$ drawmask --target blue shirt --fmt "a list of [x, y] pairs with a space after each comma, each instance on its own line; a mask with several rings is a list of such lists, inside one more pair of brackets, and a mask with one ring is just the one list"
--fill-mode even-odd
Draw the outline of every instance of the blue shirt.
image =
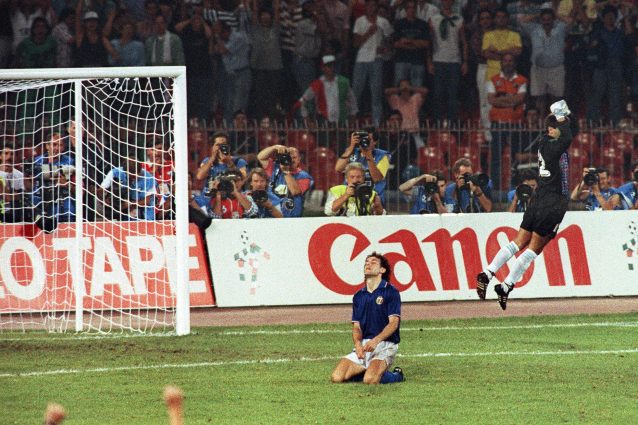
[[247, 35], [242, 31], [237, 31], [233, 30], [230, 35], [228, 41], [224, 43], [225, 48], [230, 51], [222, 56], [222, 61], [226, 72], [230, 73], [242, 70], [248, 68], [250, 64], [249, 57], [250, 59], [250, 44]]
[[119, 60], [115, 60], [110, 54], [108, 58], [109, 65], [114, 66], [145, 66], [145, 51], [144, 44], [137, 40], [132, 40], [121, 46], [121, 39], [115, 39], [111, 41], [112, 47], [118, 52], [120, 56]]
[[[208, 176], [205, 181], [202, 189], [205, 190], [209, 185], [211, 180], [213, 180], [218, 176], [222, 174], [228, 170], [228, 165], [224, 163], [216, 163], [210, 168]], [[237, 168], [237, 172], [239, 173], [239, 169], [247, 167], [247, 162], [243, 158], [237, 157], [233, 157], [233, 162]], [[212, 159], [209, 157], [205, 157], [200, 165], [200, 166], [207, 163]]]
[[[596, 197], [591, 192], [588, 196], [585, 201], [586, 205], [586, 210], [591, 211], [601, 210], [602, 208]], [[622, 200], [622, 196], [617, 188], [611, 187], [604, 190], [600, 190], [601, 194], [607, 202], [610, 198], [610, 197], [614, 195], [619, 194]], [[625, 209], [623, 203], [621, 202], [619, 206], [614, 208], [614, 210], [618, 210]]]
[[420, 185], [413, 187], [411, 200], [412, 202], [412, 206], [409, 214], [434, 214], [438, 213], [435, 203], [431, 195], [427, 194], [425, 191], [425, 186]]
[[[359, 147], [355, 147], [353, 152], [349, 159], [349, 163], [358, 162], [362, 165], [365, 171], [365, 180], [371, 182], [373, 181], [370, 175], [367, 159], [361, 153]], [[385, 199], [384, 194], [387, 183], [385, 178], [374, 184], [374, 189], [377, 193], [377, 194], [385, 205]], [[375, 164], [378, 164], [386, 155], [389, 163], [391, 159], [391, 155], [389, 152], [375, 148], [372, 152]]]
[[532, 52], [531, 61], [537, 66], [545, 68], [550, 68], [559, 66], [564, 64], [564, 58], [565, 42], [568, 32], [568, 28], [566, 24], [560, 21], [556, 21], [548, 37], [542, 25], [538, 23], [530, 23], [523, 26], [530, 38], [532, 46]]
[[[456, 213], [463, 212], [469, 212], [470, 200], [470, 190], [457, 190], [456, 182], [450, 182], [446, 188], [443, 202], [448, 208], [448, 212], [452, 212]], [[473, 196], [473, 212], [484, 212], [477, 197]], [[482, 189], [484, 195], [491, 199], [491, 192], [493, 185], [492, 181], [490, 179], [487, 186]], [[451, 211], [449, 206], [453, 206], [453, 211]]]
[[[54, 203], [52, 213], [58, 217], [59, 221], [66, 222], [74, 221], [75, 213], [75, 205], [74, 194], [72, 193], [62, 199], [62, 192], [58, 189], [52, 189], [55, 188], [45, 180], [42, 175], [35, 176], [34, 183], [34, 188], [32, 197], [34, 205], [39, 206], [44, 197], [43, 188], [49, 188], [54, 190], [54, 193], [57, 197], [57, 201], [63, 201]], [[74, 162], [71, 156], [66, 154], [60, 155], [56, 161], [50, 161], [47, 153], [37, 156], [34, 160], [34, 164], [42, 166], [46, 164], [57, 167], [69, 166], [73, 166]]]
[[622, 202], [624, 205], [624, 209], [631, 209], [638, 199], [638, 190], [636, 182], [631, 181], [619, 187], [618, 190], [622, 197]]
[[[305, 192], [295, 196], [289, 196], [288, 186], [285, 180], [285, 175], [281, 170], [279, 162], [275, 162], [273, 166], [273, 172], [270, 178], [270, 185], [273, 193], [280, 198], [280, 207], [284, 217], [301, 217], [303, 213], [303, 209], [305, 197]], [[308, 179], [310, 180], [309, 189], [314, 185], [314, 180], [310, 174], [304, 170], [300, 170], [296, 173], [292, 174], [295, 180]]]
[[[353, 301], [353, 305], [352, 322], [358, 322], [362, 331], [362, 335], [363, 339], [370, 339], [376, 337], [389, 324], [389, 316], [401, 316], [401, 301], [399, 291], [385, 280], [382, 280], [378, 287], [371, 294], [367, 289], [366, 285], [354, 294]], [[398, 344], [400, 341], [400, 331], [399, 328], [387, 339], [387, 341]]]
[[[130, 181], [128, 173], [122, 168], [118, 168], [111, 169], [101, 186], [106, 189], [112, 186], [113, 181], [117, 180], [123, 186], [128, 190], [128, 201], [139, 201], [144, 200], [147, 196], [151, 195], [148, 205], [141, 207], [138, 211], [137, 219], [144, 220], [155, 220], [155, 204], [156, 184], [154, 176], [146, 170], [140, 170], [134, 181]], [[130, 217], [132, 220], [136, 217]]]

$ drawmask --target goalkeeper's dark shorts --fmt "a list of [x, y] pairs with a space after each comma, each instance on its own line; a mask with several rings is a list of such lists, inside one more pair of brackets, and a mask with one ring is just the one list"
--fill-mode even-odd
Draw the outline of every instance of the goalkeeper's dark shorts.
[[520, 227], [525, 230], [536, 233], [542, 237], [550, 236], [550, 238], [555, 237], [559, 226], [563, 219], [568, 207], [568, 198], [560, 194], [551, 192], [546, 192], [542, 193], [535, 193], [530, 200], [529, 206], [525, 212]]

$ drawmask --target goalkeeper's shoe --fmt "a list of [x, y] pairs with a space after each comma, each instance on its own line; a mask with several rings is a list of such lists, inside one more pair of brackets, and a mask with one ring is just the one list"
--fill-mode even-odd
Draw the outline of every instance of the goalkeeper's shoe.
[[503, 283], [495, 286], [495, 291], [497, 295], [499, 304], [502, 310], [506, 310], [508, 297], [511, 292], [513, 291], [514, 287], [506, 284], [507, 283]]
[[486, 292], [490, 281], [490, 277], [484, 272], [482, 272], [477, 275], [476, 281], [477, 279], [476, 290], [477, 294], [482, 301], [486, 298]]
[[393, 369], [393, 373], [395, 373], [401, 376], [401, 382], [405, 381], [405, 379], [403, 371], [401, 367], [396, 367]]

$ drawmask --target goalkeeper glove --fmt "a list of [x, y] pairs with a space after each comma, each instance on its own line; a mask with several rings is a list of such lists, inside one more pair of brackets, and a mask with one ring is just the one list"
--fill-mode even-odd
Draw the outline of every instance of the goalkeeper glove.
[[550, 106], [550, 110], [555, 117], [558, 118], [564, 118], [569, 115], [570, 115], [571, 112], [568, 107], [565, 101], [561, 100], [554, 103]]

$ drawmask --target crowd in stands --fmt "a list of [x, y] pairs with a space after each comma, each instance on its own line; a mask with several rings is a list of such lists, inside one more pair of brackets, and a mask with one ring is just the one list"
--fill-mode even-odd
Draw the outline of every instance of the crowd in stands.
[[[610, 135], [632, 117], [634, 96], [638, 95], [638, 6], [631, 1], [557, 0], [552, 2], [479, 0], [350, 0], [188, 0], [22, 0], [1, 3], [0, 66], [21, 68], [186, 65], [188, 86], [189, 148], [197, 162], [191, 165], [191, 216], [203, 225], [211, 218], [269, 217], [300, 217], [312, 192], [321, 189], [320, 203], [326, 215], [368, 215], [392, 213], [396, 195], [410, 200], [412, 213], [523, 211], [535, 184], [533, 147], [549, 103], [564, 97], [572, 107], [572, 121], [581, 131], [575, 155], [572, 199], [591, 209], [635, 209], [638, 178], [633, 136], [620, 155], [622, 166], [609, 170], [602, 158], [616, 155]], [[91, 191], [103, 204], [90, 219], [145, 220], [171, 218], [172, 168], [165, 145], [154, 140], [142, 156], [137, 148], [99, 170], [84, 170], [94, 177]], [[74, 158], [63, 151], [73, 144], [73, 132], [47, 134], [43, 154], [16, 169], [10, 159], [12, 146], [4, 142], [0, 166], [5, 205], [26, 201], [15, 193], [30, 192], [31, 218], [46, 228], [74, 219], [74, 205], [68, 191], [73, 189], [69, 173]], [[610, 182], [625, 180], [631, 173], [631, 181], [616, 190]], [[22, 221], [28, 218], [5, 214], [5, 221]], [[586, 138], [603, 128], [594, 142]]]

